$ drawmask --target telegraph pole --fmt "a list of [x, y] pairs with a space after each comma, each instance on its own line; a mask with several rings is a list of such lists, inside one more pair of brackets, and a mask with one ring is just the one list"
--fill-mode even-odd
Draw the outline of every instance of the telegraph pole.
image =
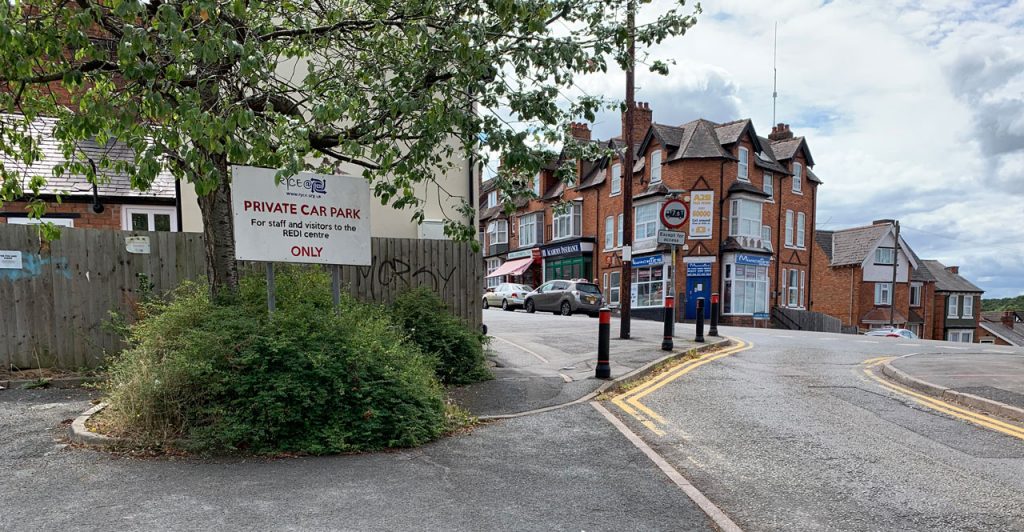
[[890, 294], [890, 326], [891, 328], [895, 326], [895, 296], [898, 267], [898, 255], [900, 247], [899, 243], [900, 235], [900, 229], [899, 220], [894, 220], [895, 232], [894, 250], [893, 265], [893, 269], [892, 282]]
[[631, 301], [632, 291], [631, 270], [633, 231], [633, 211], [632, 200], [634, 155], [633, 150], [634, 141], [633, 130], [635, 115], [634, 75], [635, 61], [635, 0], [629, 0], [627, 4], [627, 53], [625, 106], [626, 104], [626, 127], [623, 133], [625, 145], [622, 169], [623, 226], [623, 249], [622, 272], [620, 282], [620, 339], [630, 339]]

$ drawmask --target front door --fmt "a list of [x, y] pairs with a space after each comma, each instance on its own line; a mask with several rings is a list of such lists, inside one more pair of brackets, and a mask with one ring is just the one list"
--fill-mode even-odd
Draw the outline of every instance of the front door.
[[696, 308], [698, 299], [703, 297], [705, 308], [705, 320], [710, 318], [710, 292], [711, 277], [687, 277], [685, 320], [695, 320], [697, 316], [697, 312]]

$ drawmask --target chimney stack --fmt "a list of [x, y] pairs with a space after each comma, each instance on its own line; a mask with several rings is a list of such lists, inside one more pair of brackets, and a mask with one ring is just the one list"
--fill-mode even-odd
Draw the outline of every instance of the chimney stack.
[[575, 139], [585, 141], [591, 141], [591, 131], [587, 123], [581, 122], [572, 122], [570, 125], [570, 135]]
[[1015, 319], [1014, 311], [1004, 311], [1001, 317], [1001, 322], [1006, 328], [1014, 329]]
[[953, 274], [957, 274], [959, 273], [959, 269], [958, 265], [953, 265], [955, 266], [949, 266], [945, 268], [947, 271]]
[[876, 225], [894, 225], [895, 221], [894, 219], [880, 219], [872, 221], [872, 225], [878, 226]]
[[772, 131], [769, 135], [769, 139], [774, 141], [790, 139], [794, 137], [789, 125], [784, 123], [780, 123], [775, 126], [773, 126]]
[[[652, 123], [652, 111], [648, 102], [636, 102], [633, 115], [634, 117], [634, 122], [632, 130], [633, 134], [633, 139], [636, 144], [640, 144]], [[624, 140], [627, 127], [626, 118], [626, 113], [624, 110], [621, 115], [622, 130], [621, 135]]]

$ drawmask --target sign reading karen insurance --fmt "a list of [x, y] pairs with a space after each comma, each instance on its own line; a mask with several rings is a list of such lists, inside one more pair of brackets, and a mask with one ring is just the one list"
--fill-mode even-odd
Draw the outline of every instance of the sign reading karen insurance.
[[274, 169], [235, 166], [232, 170], [232, 199], [236, 256], [238, 260], [357, 265], [371, 265], [370, 195], [368, 184], [365, 179], [355, 177], [301, 173], [276, 183]]

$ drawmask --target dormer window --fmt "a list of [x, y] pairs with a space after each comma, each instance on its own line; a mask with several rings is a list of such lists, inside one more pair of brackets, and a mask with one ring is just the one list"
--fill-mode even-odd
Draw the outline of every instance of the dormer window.
[[793, 168], [792, 191], [795, 193], [802, 193], [802, 165], [797, 162], [793, 162]]
[[612, 166], [611, 187], [611, 195], [618, 195], [621, 191], [621, 165], [617, 164]]
[[748, 166], [748, 152], [747, 148], [743, 147], [739, 147], [739, 158], [738, 175], [738, 179], [745, 181], [749, 181]]
[[662, 179], [662, 154], [661, 150], [655, 150], [651, 155], [651, 183], [659, 183]]
[[487, 208], [494, 208], [497, 204], [497, 191], [492, 191], [488, 193], [487, 200]]
[[535, 195], [539, 198], [541, 194], [542, 173], [538, 173], [534, 178], [533, 183], [533, 191]]

